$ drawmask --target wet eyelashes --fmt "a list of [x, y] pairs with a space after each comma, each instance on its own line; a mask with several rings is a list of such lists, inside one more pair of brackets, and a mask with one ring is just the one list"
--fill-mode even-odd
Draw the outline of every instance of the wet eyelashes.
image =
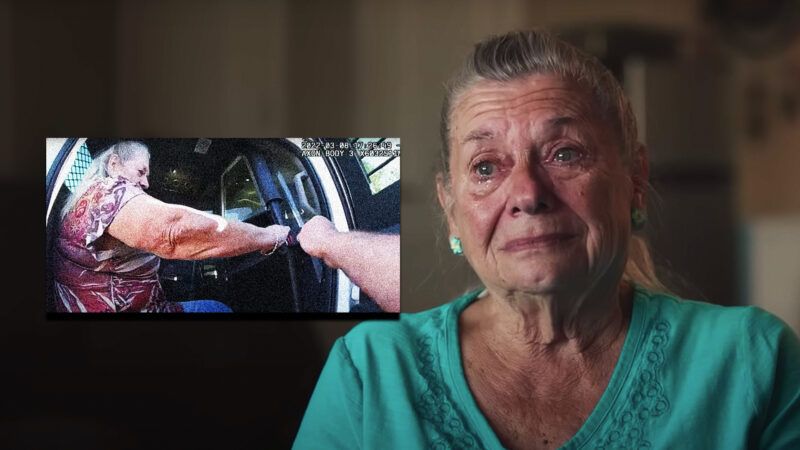
[[[578, 164], [585, 160], [586, 154], [581, 150], [575, 147], [566, 146], [557, 148], [551, 153], [550, 157], [543, 161], [546, 164], [561, 166], [570, 166]], [[471, 174], [480, 181], [486, 181], [497, 175], [501, 170], [500, 163], [491, 159], [481, 159], [471, 165]]]
[[484, 155], [478, 157], [470, 166], [470, 177], [473, 182], [480, 184], [491, 182], [501, 177], [506, 170], [513, 166], [513, 162], [503, 157], [498, 158], [496, 155]]
[[479, 179], [487, 179], [494, 175], [497, 169], [496, 165], [490, 161], [484, 160], [476, 163], [473, 167], [473, 171]]
[[551, 160], [554, 162], [569, 165], [573, 164], [579, 161], [584, 157], [583, 153], [579, 150], [573, 147], [560, 147], [554, 151]]

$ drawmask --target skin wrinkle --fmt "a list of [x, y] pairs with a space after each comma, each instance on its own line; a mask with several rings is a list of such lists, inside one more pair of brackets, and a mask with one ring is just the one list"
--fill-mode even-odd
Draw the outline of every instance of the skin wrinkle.
[[[567, 101], [558, 102], [555, 106], [545, 104], [539, 107], [533, 109], [531, 115], [537, 112], [550, 108], [558, 108], [558, 107], [570, 109], [572, 111], [577, 111], [577, 107], [570, 106], [581, 103], [579, 101], [569, 100]], [[547, 184], [552, 184], [552, 181], [547, 180], [547, 177], [541, 176], [543, 177], [536, 177], [538, 182], [533, 182], [534, 185], [544, 185], [540, 191], [546, 191], [547, 193], [551, 193], [555, 190], [551, 186], [547, 186]], [[459, 124], [465, 121], [458, 114], [459, 109], [465, 109], [469, 110], [471, 108], [463, 108], [460, 104], [455, 107], [455, 118], [454, 123], [456, 123], [454, 134], [458, 132], [460, 128]], [[489, 252], [494, 250], [488, 245], [486, 240], [491, 239], [491, 236], [485, 236], [485, 241], [481, 242], [481, 245]], [[450, 215], [463, 215], [462, 211], [452, 211]], [[500, 217], [499, 215], [495, 218], [495, 222], [491, 223], [492, 228], [496, 228], [496, 222]], [[485, 255], [495, 260], [496, 263], [496, 256], [492, 254]], [[461, 167], [466, 166], [466, 164], [460, 165], [452, 164], [451, 167]], [[576, 114], [572, 113], [578, 117], [585, 116], [582, 114]], [[466, 95], [465, 98], [470, 98], [474, 96], [474, 95]], [[505, 116], [508, 117], [511, 113], [506, 111]], [[506, 130], [500, 130], [503, 131], [508, 131], [510, 127], [506, 127]], [[471, 116], [467, 121], [474, 120]], [[561, 90], [565, 92], [570, 92], [566, 89]], [[573, 177], [581, 175], [579, 174], [574, 174]], [[532, 95], [527, 95], [530, 100]], [[534, 130], [533, 135], [539, 130]], [[512, 199], [509, 195], [506, 199]], [[552, 97], [545, 97], [545, 99], [548, 99]], [[454, 195], [454, 197], [458, 197], [458, 195]], [[513, 146], [516, 143], [512, 142]], [[468, 258], [471, 258], [468, 253]], [[516, 131], [512, 129], [509, 131]], [[546, 100], [541, 100], [545, 102]]]
[[[213, 234], [221, 234], [227, 226], [221, 228], [219, 222], [199, 211], [195, 212], [187, 207], [161, 203], [163, 209], [165, 207], [168, 217], [166, 226], [162, 227], [163, 232], [158, 234], [162, 237], [156, 245], [161, 248], [160, 253], [174, 258], [177, 254], [177, 249], [182, 249], [180, 257], [184, 258], [193, 259], [206, 252], [212, 251], [215, 247]], [[149, 197], [147, 201], [156, 201]], [[174, 214], [169, 214], [171, 209]]]
[[[630, 317], [632, 290], [620, 282], [627, 257], [630, 234], [630, 209], [644, 200], [634, 183], [647, 175], [634, 173], [623, 162], [620, 139], [592, 102], [589, 91], [551, 76], [536, 75], [509, 82], [478, 82], [461, 95], [452, 108], [449, 142], [455, 143], [449, 154], [450, 175], [437, 177], [440, 202], [445, 209], [451, 235], [461, 237], [465, 256], [489, 292], [474, 302], [461, 314], [459, 326], [465, 375], [479, 405], [506, 447], [522, 447], [535, 435], [546, 440], [545, 447], [558, 446], [573, 435], [590, 414], [608, 382], [626, 334]], [[569, 239], [555, 244], [509, 252], [505, 247], [510, 241], [553, 233], [566, 233]], [[564, 161], [554, 159], [554, 150], [565, 150]], [[483, 165], [480, 173], [475, 172], [478, 162]]]
[[[174, 211], [173, 219], [166, 228], [166, 239], [167, 245], [166, 254], [173, 254], [179, 246], [183, 248], [186, 257], [193, 258], [214, 248], [214, 238], [212, 234], [220, 234], [227, 228], [228, 222], [220, 216], [218, 221], [214, 216], [182, 205], [162, 204], [169, 214], [169, 210]], [[147, 200], [155, 202], [151, 197]]]
[[179, 241], [181, 240], [181, 236], [185, 234], [185, 228], [174, 223], [166, 228], [166, 244], [164, 250], [162, 250], [163, 254], [170, 255], [174, 253]]
[[[586, 420], [596, 397], [591, 393], [603, 391], [607, 383], [596, 383], [596, 379], [609, 380], [611, 370], [598, 363], [584, 368], [579, 366], [577, 370], [571, 366], [563, 365], [564, 369], [557, 371], [560, 375], [554, 384], [546, 381], [549, 372], [556, 370], [552, 365], [522, 365], [507, 361], [501, 354], [494, 352], [490, 358], [482, 357], [483, 363], [479, 364], [481, 377], [490, 386], [489, 390], [506, 394], [491, 398], [490, 408], [501, 413], [505, 417], [516, 417], [514, 421], [505, 421], [512, 440], [530, 441], [524, 438], [531, 430], [551, 443], [560, 442], [557, 436], [549, 431], [553, 428], [570, 428], [573, 422], [582, 423]], [[527, 382], [509, 382], [509, 380], [530, 380]], [[470, 368], [476, 365], [469, 363]], [[488, 346], [484, 351], [489, 352]], [[482, 407], [487, 408], [485, 402]]]
[[192, 214], [199, 215], [205, 218], [212, 220], [217, 224], [216, 228], [216, 232], [219, 233], [223, 231], [227, 228], [228, 224], [227, 220], [220, 216], [215, 216], [202, 211], [197, 210], [181, 205], [167, 204], [168, 207], [172, 208], [181, 209], [186, 211]]
[[[488, 114], [499, 110], [504, 111], [508, 109], [516, 109], [531, 101], [532, 96], [537, 100], [562, 100], [562, 96], [556, 95], [549, 97], [542, 97], [543, 93], [557, 92], [562, 94], [572, 89], [563, 87], [551, 87], [540, 89], [535, 92], [531, 92], [516, 96], [509, 99], [507, 94], [514, 89], [509, 87], [509, 83], [488, 82], [494, 84], [483, 92], [479, 91], [480, 87], [477, 85], [463, 94], [460, 98], [455, 99], [453, 104], [461, 107], [465, 109], [465, 113], [475, 109], [479, 109], [486, 104], [491, 104], [499, 101], [505, 104], [494, 108], [490, 108], [482, 112]], [[481, 100], [470, 103], [470, 99], [477, 96], [485, 97]], [[494, 97], [484, 98], [492, 94], [497, 95]], [[455, 107], [450, 115], [455, 116]]]
[[169, 259], [203, 259], [213, 257], [233, 256], [260, 249], [270, 248], [276, 241], [280, 242], [288, 231], [288, 227], [273, 226], [265, 228], [256, 227], [250, 224], [239, 222], [230, 223], [224, 228], [219, 226], [219, 222], [200, 211], [195, 212], [187, 207], [183, 208], [161, 202], [151, 197], [142, 196], [134, 198], [126, 208], [132, 207], [139, 211], [159, 211], [155, 214], [151, 214], [151, 222], [145, 231], [132, 236], [135, 240], [133, 246], [149, 251], [161, 257]]
[[[489, 135], [494, 135], [513, 132], [514, 130], [504, 128], [510, 118], [517, 114], [511, 111], [506, 111], [505, 115], [501, 117], [496, 117], [488, 123], [481, 125], [488, 127], [498, 129], [496, 130], [488, 130], [478, 129], [476, 132]], [[564, 115], [569, 117], [574, 121], [580, 123], [590, 121], [591, 119], [582, 114], [576, 114], [572, 111], [561, 111]], [[537, 108], [531, 108], [531, 112], [548, 110], [556, 108], [560, 110], [562, 105], [555, 103], [551, 103], [547, 106], [543, 105]], [[469, 119], [470, 122], [479, 122], [480, 116], [474, 116]], [[453, 133], [459, 133], [462, 127], [455, 126]], [[527, 128], [533, 130], [532, 124], [529, 123]], [[468, 122], [465, 127], [470, 127]], [[485, 142], [490, 139], [484, 139]], [[467, 141], [461, 145], [467, 144]], [[533, 136], [529, 136], [531, 139]], [[473, 139], [471, 141], [477, 141]]]
[[[464, 357], [467, 374], [477, 367], [481, 379], [489, 386], [488, 391], [504, 393], [481, 401], [481, 396], [477, 395], [479, 405], [483, 411], [497, 411], [506, 419], [492, 420], [493, 414], [486, 414], [494, 428], [504, 430], [509, 434], [499, 433], [506, 446], [514, 447], [507, 442], [526, 441], [526, 446], [530, 446], [529, 434], [535, 434], [555, 446], [567, 439], [558, 435], [557, 430], [568, 429], [567, 437], [574, 433], [577, 425], [585, 422], [594, 405], [607, 385], [613, 366], [613, 355], [618, 354], [621, 343], [618, 339], [610, 348], [594, 348], [599, 358], [582, 359], [576, 353], [563, 360], [551, 354], [546, 346], [538, 346], [533, 358], [523, 360], [509, 359], [508, 355], [497, 351], [496, 340], [505, 347], [510, 343], [498, 337], [486, 336], [485, 340], [477, 340], [486, 344], [473, 352], [465, 350]], [[477, 389], [473, 381], [469, 380], [473, 392], [486, 389]], [[624, 330], [620, 328], [619, 333], [624, 335]]]
[[[528, 93], [516, 98], [506, 99], [513, 90], [503, 86], [496, 86], [497, 82], [483, 82], [478, 84], [470, 90], [471, 94], [465, 94], [462, 98], [458, 99], [451, 113], [454, 125], [451, 134], [458, 134], [457, 128], [459, 123], [457, 115], [472, 115], [471, 120], [478, 119], [482, 116], [499, 112], [509, 114], [534, 102], [553, 102], [564, 108], [564, 111], [572, 113], [580, 113], [587, 110], [595, 112], [593, 107], [586, 108], [585, 101], [579, 99], [576, 105], [573, 101], [563, 98], [563, 94], [573, 92], [574, 88], [565, 87], [541, 89], [535, 92]], [[561, 93], [561, 96], [543, 97], [541, 92], [555, 91]], [[473, 98], [490, 96], [497, 95], [495, 97], [470, 103]], [[482, 105], [499, 103], [495, 108], [482, 109]], [[476, 109], [480, 111], [476, 114], [469, 114]]]
[[[109, 226], [109, 235], [132, 247], [149, 252], [168, 259], [187, 259], [191, 260], [232, 256], [275, 247], [277, 243], [285, 242], [289, 227], [274, 225], [264, 228], [241, 222], [230, 223], [222, 217], [217, 216], [182, 205], [167, 204], [147, 195], [141, 195], [133, 198], [122, 208]], [[120, 176], [144, 189], [148, 188], [149, 156], [144, 153], [123, 163], [116, 156], [110, 159], [108, 168], [110, 176]]]
[[[473, 92], [480, 83], [479, 83], [452, 99], [450, 115], [454, 118], [457, 107], [467, 103], [468, 97], [478, 95]], [[612, 122], [616, 119], [606, 117], [607, 115], [600, 106], [596, 104], [597, 100], [593, 95], [587, 95], [591, 100], [592, 105], [591, 109], [597, 117], [601, 117]], [[493, 89], [495, 94], [509, 91], [507, 82], [493, 82], [485, 79], [482, 84], [494, 83]], [[512, 98], [508, 107], [512, 109], [518, 107], [525, 102], [526, 98], [536, 94], [534, 93], [529, 93], [521, 96], [516, 99]], [[583, 90], [588, 94], [590, 90], [575, 82], [564, 82], [574, 88]], [[612, 126], [613, 133], [616, 140], [622, 142], [621, 130], [617, 130], [617, 126]], [[620, 145], [620, 151], [626, 166], [630, 163], [630, 159], [625, 153], [623, 145]], [[492, 102], [495, 99], [487, 99], [471, 105], [469, 109], [473, 109], [483, 104]], [[563, 91], [568, 89], [554, 87], [540, 90], [540, 92], [555, 91]], [[554, 97], [545, 97], [546, 100], [559, 100], [560, 98], [556, 96]], [[502, 110], [505, 108], [500, 107], [485, 112], [488, 113], [498, 110]], [[453, 134], [454, 130], [448, 128], [448, 134]], [[452, 137], [448, 136], [448, 142], [452, 142]], [[454, 120], [450, 122], [451, 126], [456, 121]], [[502, 95], [498, 97], [502, 99]]]
[[[546, 162], [547, 157], [541, 157], [540, 153], [550, 154], [553, 148], [574, 147], [580, 147], [588, 149], [579, 165], [585, 165], [589, 163], [594, 163], [598, 159], [596, 150], [591, 146], [586, 138], [574, 130], [574, 125], [563, 125], [543, 130], [544, 138], [541, 145], [535, 145], [532, 150], [543, 149], [547, 151], [532, 151], [529, 158], [522, 158], [522, 163], [532, 165], [523, 168], [529, 172], [537, 169], [536, 164]], [[486, 144], [474, 148], [466, 167], [471, 167], [476, 160], [481, 160], [487, 156], [495, 155], [495, 150], [491, 150], [496, 143], [486, 140]], [[488, 181], [472, 191], [476, 193], [481, 193], [494, 184]], [[540, 171], [536, 173], [537, 177], [546, 178], [551, 175], [546, 171]], [[566, 179], [568, 175], [575, 176], [576, 172], [560, 174], [559, 179]], [[546, 142], [558, 140], [557, 145], [548, 146]], [[505, 158], [501, 163], [508, 164], [510, 158]], [[552, 183], [547, 183], [548, 187], [552, 188]], [[483, 150], [486, 146], [490, 150]]]

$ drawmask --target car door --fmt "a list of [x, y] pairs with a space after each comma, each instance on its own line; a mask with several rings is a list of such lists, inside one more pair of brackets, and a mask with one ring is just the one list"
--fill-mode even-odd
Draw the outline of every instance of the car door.
[[[222, 216], [229, 220], [238, 220], [262, 227], [273, 225], [289, 226], [295, 236], [307, 219], [319, 213], [328, 214], [324, 199], [314, 185], [303, 178], [311, 178], [309, 170], [293, 152], [290, 144], [277, 140], [253, 140], [239, 146], [236, 153], [232, 153], [230, 162], [222, 172], [220, 179], [220, 199]], [[226, 259], [224, 263], [224, 272], [228, 284], [226, 301], [236, 309], [256, 312], [335, 312], [335, 273], [319, 261], [305, 254], [300, 247], [296, 246], [279, 248], [269, 254], [254, 253]], [[294, 184], [296, 179], [301, 196]]]
[[[263, 225], [268, 222], [289, 226], [295, 235], [312, 216], [320, 214], [329, 218], [339, 230], [381, 231], [399, 233], [399, 160], [395, 162], [395, 179], [389, 183], [384, 176], [383, 185], [378, 189], [370, 185], [370, 179], [361, 160], [353, 156], [325, 157], [311, 157], [303, 156], [303, 139], [257, 139], [240, 148], [240, 153], [234, 156], [222, 177], [221, 208], [223, 216]], [[354, 311], [377, 312], [381, 310], [351, 282], [341, 270], [332, 271], [319, 260], [306, 255], [298, 245], [284, 250], [289, 272], [285, 274], [266, 267], [255, 269], [253, 257], [231, 258], [226, 273], [231, 282], [232, 302], [242, 302], [249, 292], [261, 290], [265, 296], [274, 295], [270, 281], [258, 277], [268, 272], [270, 278], [283, 277], [292, 290], [292, 310], [299, 312], [343, 312]], [[337, 139], [314, 139], [320, 147], [337, 147], [348, 144], [355, 140]]]

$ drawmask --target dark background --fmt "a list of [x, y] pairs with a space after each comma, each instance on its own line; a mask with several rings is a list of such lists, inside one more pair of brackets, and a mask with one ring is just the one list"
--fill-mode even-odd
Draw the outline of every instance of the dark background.
[[[5, 291], [0, 316], [0, 447], [8, 448], [284, 448], [290, 445], [330, 344], [356, 321], [48, 320], [44, 317], [43, 161], [45, 137], [200, 137], [399, 136], [402, 140], [402, 310], [417, 311], [443, 303], [477, 282], [468, 267], [448, 254], [433, 191], [441, 85], [473, 43], [491, 33], [542, 25], [560, 31], [607, 62], [622, 79], [634, 105], [653, 163], [654, 202], [650, 232], [660, 265], [671, 268], [683, 293], [723, 304], [758, 304], [777, 313], [796, 328], [800, 321], [797, 253], [779, 253], [795, 240], [783, 239], [761, 248], [761, 224], [776, 218], [787, 221], [788, 236], [800, 236], [794, 221], [800, 213], [800, 147], [800, 50], [796, 38], [796, 1], [757, 2], [621, 0], [463, 1], [328, 1], [18, 1], [0, 0], [0, 195]], [[750, 256], [763, 250], [767, 262]], [[776, 285], [777, 295], [760, 289]]]

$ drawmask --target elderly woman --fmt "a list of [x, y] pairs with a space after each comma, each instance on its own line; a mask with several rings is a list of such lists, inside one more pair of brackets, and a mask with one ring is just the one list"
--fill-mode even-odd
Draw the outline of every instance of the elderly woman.
[[295, 448], [770, 448], [800, 448], [800, 346], [796, 337], [780, 320], [754, 307], [727, 308], [679, 299], [669, 294], [656, 279], [641, 232], [646, 220], [647, 154], [637, 140], [634, 117], [618, 83], [596, 60], [542, 32], [523, 32], [492, 38], [477, 45], [459, 75], [450, 83], [442, 114], [443, 170], [437, 178], [439, 199], [447, 218], [453, 252], [465, 257], [485, 286], [433, 310], [401, 316], [399, 322], [363, 323], [335, 343], [299, 430]]
[[270, 252], [286, 242], [289, 228], [282, 226], [259, 227], [238, 221], [232, 221], [184, 206], [163, 203], [144, 193], [148, 186], [150, 152], [143, 143], [126, 141], [116, 144], [95, 158], [82, 183], [64, 206], [54, 260], [56, 307], [58, 312], [231, 312], [225, 304], [211, 300], [176, 302], [167, 301], [158, 279], [160, 258], [194, 260], [237, 255], [255, 251]]

